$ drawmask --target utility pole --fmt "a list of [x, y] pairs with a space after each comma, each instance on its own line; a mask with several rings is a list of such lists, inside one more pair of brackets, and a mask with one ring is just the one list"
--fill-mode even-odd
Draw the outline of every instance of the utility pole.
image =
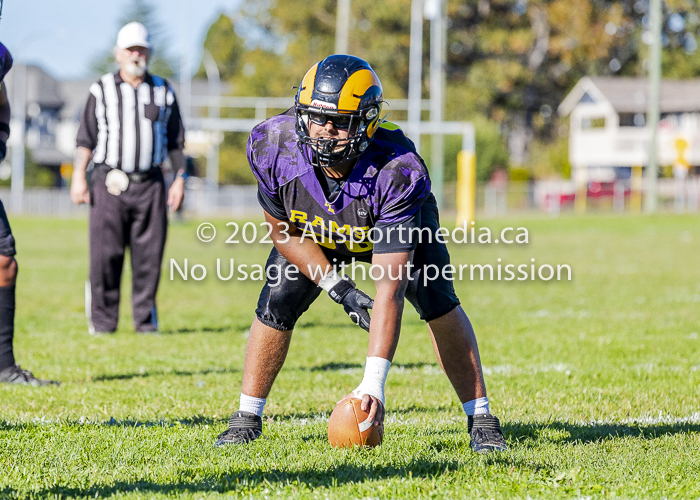
[[410, 44], [409, 77], [408, 100], [408, 135], [415, 145], [417, 152], [420, 152], [420, 132], [421, 110], [422, 65], [423, 0], [412, 0], [411, 9]]
[[191, 42], [190, 44], [191, 34], [190, 27], [191, 23], [190, 8], [190, 0], [181, 0], [180, 4], [181, 10], [181, 20], [182, 40], [183, 44], [180, 54], [180, 94], [179, 99], [182, 118], [186, 126], [191, 118], [191, 83], [192, 75], [190, 51]]
[[[431, 21], [430, 30], [430, 122], [443, 122], [444, 94], [444, 59], [445, 55], [444, 46], [444, 0], [428, 0], [425, 4], [425, 17]], [[444, 162], [443, 147], [444, 143], [442, 134], [436, 133], [431, 136], [431, 157], [430, 168], [434, 194], [439, 208], [441, 208], [443, 200], [443, 182]]]
[[338, 0], [336, 20], [336, 29], [335, 52], [337, 54], [347, 54], [349, 50], [349, 30], [351, 11], [350, 6], [351, 0]]
[[662, 9], [661, 0], [650, 0], [650, 30], [652, 37], [652, 42], [650, 47], [649, 70], [649, 96], [647, 112], [647, 126], [650, 130], [649, 157], [647, 172], [647, 195], [645, 199], [645, 210], [649, 213], [656, 212], [658, 206], [657, 183], [658, 174], [657, 147], [658, 127], [660, 108], [661, 58], [661, 39]]
[[[207, 76], [208, 81], [209, 105], [209, 119], [217, 121], [220, 117], [220, 103], [221, 91], [220, 74], [217, 63], [211, 54], [207, 49], [203, 49], [203, 63]], [[214, 139], [213, 143], [210, 147], [207, 162], [206, 176], [208, 187], [212, 193], [212, 199], [216, 200], [219, 178], [219, 131], [213, 131]]]
[[11, 197], [11, 201], [10, 205], [14, 213], [21, 213], [23, 204], [25, 169], [26, 99], [27, 64], [17, 64], [14, 69], [13, 86], [13, 101], [11, 106], [12, 112], [12, 128], [14, 137], [12, 149]]

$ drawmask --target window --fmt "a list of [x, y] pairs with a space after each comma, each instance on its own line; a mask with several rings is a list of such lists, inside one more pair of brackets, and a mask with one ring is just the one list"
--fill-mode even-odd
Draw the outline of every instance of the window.
[[643, 127], [645, 124], [646, 118], [644, 113], [619, 113], [619, 125], [626, 127]]
[[588, 117], [582, 119], [582, 128], [584, 129], [605, 128], [605, 117]]

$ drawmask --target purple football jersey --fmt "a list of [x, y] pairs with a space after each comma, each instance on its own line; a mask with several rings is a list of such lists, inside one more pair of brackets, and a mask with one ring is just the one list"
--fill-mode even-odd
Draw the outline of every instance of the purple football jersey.
[[315, 232], [319, 244], [334, 252], [351, 257], [366, 257], [371, 255], [373, 246], [367, 237], [370, 229], [404, 222], [413, 216], [430, 196], [430, 181], [425, 165], [400, 130], [377, 129], [372, 143], [359, 159], [339, 194], [332, 202], [327, 199], [312, 166], [305, 160], [297, 142], [294, 111], [290, 109], [261, 123], [253, 129], [248, 140], [247, 153], [250, 166], [262, 189], [267, 195], [284, 206], [288, 220], [299, 229]]
[[5, 75], [9, 72], [13, 64], [13, 60], [11, 55], [8, 49], [0, 42], [0, 82], [4, 80]]

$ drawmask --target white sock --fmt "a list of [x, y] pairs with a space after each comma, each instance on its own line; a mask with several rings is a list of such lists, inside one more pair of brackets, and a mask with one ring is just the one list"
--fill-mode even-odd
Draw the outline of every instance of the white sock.
[[482, 414], [489, 414], [489, 403], [487, 397], [483, 397], [474, 400], [463, 403], [462, 406], [467, 416], [470, 416]]
[[378, 398], [385, 405], [385, 399], [384, 388], [386, 380], [391, 363], [389, 360], [379, 357], [367, 357], [364, 377], [360, 385], [352, 392], [356, 397], [361, 398], [363, 394], [368, 394]]
[[241, 392], [240, 398], [239, 411], [244, 411], [248, 412], [253, 413], [258, 416], [262, 416], [264, 407], [266, 403], [266, 399], [262, 398], [258, 398], [246, 395]]

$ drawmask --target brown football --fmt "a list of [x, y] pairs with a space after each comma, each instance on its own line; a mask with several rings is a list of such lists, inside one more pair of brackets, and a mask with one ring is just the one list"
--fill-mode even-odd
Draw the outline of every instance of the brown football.
[[334, 447], [341, 447], [362, 446], [373, 447], [381, 444], [383, 436], [383, 425], [375, 426], [368, 422], [368, 413], [362, 410], [361, 406], [362, 400], [354, 398], [349, 398], [340, 401], [331, 414], [328, 425], [328, 437], [330, 444]]

